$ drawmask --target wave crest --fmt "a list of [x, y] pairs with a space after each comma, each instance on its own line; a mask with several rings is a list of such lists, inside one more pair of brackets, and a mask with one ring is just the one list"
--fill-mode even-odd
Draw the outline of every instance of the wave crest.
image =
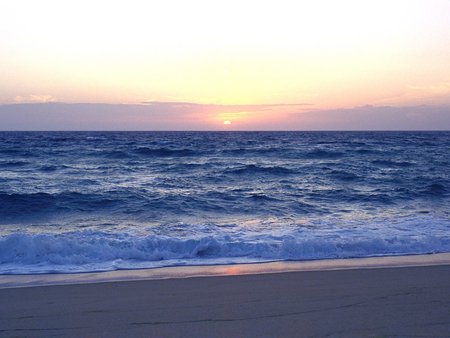
[[[303, 260], [360, 257], [391, 255], [420, 254], [450, 251], [450, 236], [437, 233], [417, 235], [413, 236], [402, 226], [399, 230], [390, 234], [359, 230], [356, 234], [345, 228], [333, 232], [333, 236], [311, 232], [305, 229], [277, 234], [260, 232], [241, 233], [214, 231], [215, 235], [200, 234], [177, 238], [155, 234], [139, 235], [128, 233], [111, 233], [90, 230], [55, 234], [37, 234], [17, 233], [0, 237], [0, 274], [19, 273], [77, 272], [140, 268], [150, 268], [163, 266], [253, 262], [284, 260]], [[440, 226], [445, 233], [446, 225]]]

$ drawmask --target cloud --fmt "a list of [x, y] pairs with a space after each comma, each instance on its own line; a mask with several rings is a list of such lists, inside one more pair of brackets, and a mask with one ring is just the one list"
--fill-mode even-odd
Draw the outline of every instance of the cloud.
[[56, 102], [56, 98], [51, 95], [34, 94], [30, 94], [30, 95], [23, 96], [19, 95], [14, 98], [14, 102], [17, 103], [41, 103]]
[[45, 103], [21, 103], [5, 105], [0, 105], [0, 129], [5, 130], [181, 130], [208, 129], [207, 124], [196, 116], [202, 113], [201, 106], [192, 105], [188, 107], [182, 105], [167, 103], [153, 103], [148, 105], [138, 104], [96, 104], [82, 103], [72, 104], [52, 102]]
[[303, 129], [322, 130], [450, 130], [450, 106], [436, 106], [426, 105], [397, 107], [391, 106], [375, 106], [368, 105], [353, 108], [311, 111], [300, 113], [294, 113], [290, 115], [297, 121], [295, 124]]
[[450, 105], [444, 106], [423, 105], [402, 107], [384, 106], [365, 106], [343, 109], [321, 110], [311, 110], [311, 106], [305, 104], [283, 105], [207, 105], [185, 102], [148, 102], [144, 104], [76, 104], [54, 103], [27, 103], [0, 105], [0, 130], [223, 130], [223, 121], [230, 120], [234, 129], [241, 130], [450, 130]]

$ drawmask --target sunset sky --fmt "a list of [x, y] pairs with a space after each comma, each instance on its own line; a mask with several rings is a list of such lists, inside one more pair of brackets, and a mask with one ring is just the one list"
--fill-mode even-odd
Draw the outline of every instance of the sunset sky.
[[[177, 128], [199, 129], [225, 127], [268, 129], [289, 126], [298, 130], [307, 125], [314, 129], [314, 112], [318, 112], [355, 109], [368, 105], [379, 107], [450, 107], [450, 0], [427, 0], [269, 1], [170, 1], [117, 1], [81, 0], [53, 1], [13, 0], [0, 3], [0, 105], [47, 102], [125, 104], [152, 106], [161, 102], [177, 111]], [[150, 113], [148, 128], [155, 124], [166, 130], [171, 128], [171, 120], [158, 118]], [[302, 122], [301, 113], [308, 117], [309, 125]], [[190, 107], [185, 112], [180, 106], [181, 102]], [[132, 124], [141, 122], [126, 120]]]

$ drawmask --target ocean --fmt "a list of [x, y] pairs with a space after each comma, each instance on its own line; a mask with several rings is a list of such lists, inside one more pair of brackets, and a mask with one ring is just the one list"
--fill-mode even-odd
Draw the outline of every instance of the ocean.
[[0, 132], [0, 274], [63, 273], [148, 268], [167, 266], [225, 264], [403, 255], [450, 252], [450, 132]]

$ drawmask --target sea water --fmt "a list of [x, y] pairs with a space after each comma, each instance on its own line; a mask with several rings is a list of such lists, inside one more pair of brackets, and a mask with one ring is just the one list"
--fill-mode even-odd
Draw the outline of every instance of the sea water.
[[362, 257], [450, 252], [450, 132], [1, 132], [0, 137], [0, 274], [13, 274], [99, 271], [170, 266]]

